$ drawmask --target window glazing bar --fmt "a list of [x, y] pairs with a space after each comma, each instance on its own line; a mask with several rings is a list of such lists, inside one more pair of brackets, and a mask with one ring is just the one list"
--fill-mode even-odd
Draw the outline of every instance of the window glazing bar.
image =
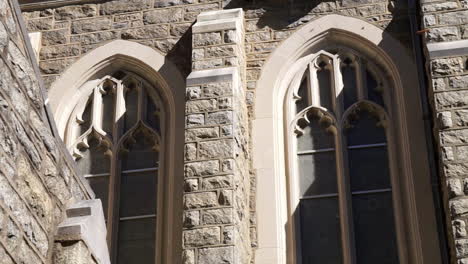
[[352, 192], [352, 195], [369, 194], [380, 193], [388, 192], [391, 192], [392, 190], [391, 188], [388, 188], [384, 189], [380, 189], [364, 191], [360, 191]]
[[88, 174], [84, 175], [85, 178], [89, 178], [102, 177], [106, 177], [110, 176], [110, 173], [101, 173], [99, 174]]
[[151, 214], [149, 215], [143, 215], [137, 216], [123, 217], [119, 218], [120, 221], [133, 220], [140, 219], [155, 218], [156, 216], [156, 214]]
[[151, 168], [138, 169], [130, 170], [125, 170], [121, 172], [123, 173], [131, 173], [146, 172], [154, 171], [158, 170], [158, 167], [153, 167]]
[[301, 200], [314, 199], [323, 198], [338, 197], [338, 193], [334, 193], [330, 194], [315, 195], [309, 196], [304, 196], [300, 198]]
[[300, 151], [296, 154], [300, 155], [304, 155], [317, 153], [330, 152], [334, 151], [336, 149], [332, 148], [328, 148], [324, 149], [312, 150], [304, 151]]
[[371, 148], [378, 147], [387, 146], [387, 143], [378, 143], [374, 144], [366, 144], [362, 145], [348, 146], [348, 149], [358, 149]]

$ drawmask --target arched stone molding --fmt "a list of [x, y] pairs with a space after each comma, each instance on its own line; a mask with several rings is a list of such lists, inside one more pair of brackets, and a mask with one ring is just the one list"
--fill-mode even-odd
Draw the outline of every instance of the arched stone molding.
[[384, 67], [391, 85], [394, 105], [391, 114], [397, 126], [395, 138], [396, 152], [402, 157], [397, 161], [402, 173], [401, 191], [406, 194], [402, 202], [404, 210], [404, 226], [407, 233], [407, 249], [402, 249], [405, 256], [401, 263], [440, 263], [439, 245], [435, 228], [436, 224], [434, 214], [428, 216], [427, 212], [434, 212], [431, 195], [428, 166], [425, 151], [425, 144], [421, 109], [420, 104], [416, 67], [408, 53], [407, 49], [385, 31], [360, 19], [333, 14], [321, 17], [301, 27], [280, 45], [272, 54], [263, 69], [257, 85], [255, 108], [255, 118], [253, 122], [253, 165], [257, 175], [257, 221], [258, 246], [256, 253], [256, 264], [277, 263], [295, 263], [292, 229], [292, 213], [290, 209], [287, 161], [288, 149], [286, 145], [284, 107], [289, 85], [301, 66], [298, 62], [302, 57], [320, 50], [332, 43], [346, 46], [360, 52], [367, 58]]
[[158, 193], [163, 193], [162, 199], [158, 199], [159, 216], [157, 220], [157, 238], [156, 245], [162, 245], [157, 247], [156, 259], [158, 263], [169, 263], [176, 259], [180, 259], [181, 250], [182, 212], [183, 154], [184, 135], [185, 95], [185, 79], [174, 64], [166, 59], [161, 53], [149, 47], [133, 42], [122, 40], [115, 40], [90, 52], [70, 66], [50, 88], [46, 104], [50, 104], [59, 134], [63, 139], [69, 116], [87, 88], [96, 84], [99, 78], [120, 69], [131, 71], [143, 77], [158, 88], [166, 114], [166, 122], [165, 126], [166, 136], [161, 153], [165, 158], [164, 164], [159, 166], [163, 176], [158, 183]]

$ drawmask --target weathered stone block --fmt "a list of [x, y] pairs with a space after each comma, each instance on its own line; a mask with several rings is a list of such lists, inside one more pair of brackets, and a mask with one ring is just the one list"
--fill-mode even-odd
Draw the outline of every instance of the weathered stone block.
[[460, 199], [452, 200], [449, 202], [451, 211], [453, 216], [459, 216], [467, 213], [468, 211], [468, 198], [462, 198]]
[[100, 18], [85, 20], [81, 20], [75, 21], [72, 23], [71, 30], [73, 34], [88, 33], [86, 32], [101, 31], [111, 29], [111, 26], [112, 22], [111, 18], [105, 17], [100, 17]]
[[459, 179], [453, 178], [455, 179], [448, 179], [447, 182], [447, 186], [449, 190], [449, 195], [452, 197], [463, 195], [464, 192], [463, 191], [461, 183]]
[[225, 176], [220, 176], [210, 177], [202, 179], [202, 187], [204, 190], [215, 189], [224, 188], [228, 188], [232, 187], [232, 175], [227, 175]]
[[434, 12], [450, 10], [459, 8], [458, 7], [457, 2], [448, 2], [449, 1], [445, 2], [432, 4], [426, 4], [422, 6], [423, 12]]
[[151, 8], [153, 6], [151, 5], [152, 1], [150, 0], [116, 0], [118, 1], [113, 1], [107, 2], [101, 5], [100, 8], [100, 13], [103, 15], [110, 15], [118, 13], [125, 13], [129, 12], [138, 11]]
[[442, 145], [456, 144], [460, 144], [467, 143], [468, 141], [468, 130], [463, 129], [461, 130], [456, 130], [441, 132], [440, 136], [441, 140]]
[[468, 125], [468, 110], [457, 110], [455, 111], [454, 112], [454, 123], [458, 126], [464, 126]]
[[143, 39], [147, 39], [158, 38], [167, 37], [169, 33], [168, 32], [168, 26], [166, 25], [153, 25], [155, 26], [150, 26], [139, 28], [132, 29], [128, 29], [122, 32], [121, 35], [122, 39], [137, 39], [135, 40]]
[[198, 154], [199, 158], [203, 159], [218, 158], [225, 158], [232, 157], [235, 152], [234, 148], [235, 148], [234, 140], [230, 139], [227, 139], [223, 140], [210, 141], [200, 142], [199, 145], [199, 152]]
[[195, 264], [195, 255], [194, 250], [184, 250], [183, 253], [182, 260], [182, 264]]
[[192, 69], [195, 70], [200, 70], [216, 68], [222, 66], [223, 66], [223, 60], [221, 59], [213, 59], [209, 60], [195, 61], [192, 65]]
[[191, 192], [196, 191], [200, 188], [199, 187], [198, 179], [186, 179], [185, 182], [184, 188], [186, 192]]
[[448, 163], [450, 164], [445, 164], [444, 167], [445, 176], [448, 177], [454, 177], [467, 176], [468, 174], [468, 164], [460, 163]]
[[463, 64], [461, 58], [449, 58], [445, 59], [437, 59], [432, 61], [431, 64], [431, 70], [436, 74], [443, 75], [447, 75], [462, 72], [463, 70]]
[[53, 19], [51, 18], [40, 18], [38, 19], [32, 19], [27, 21], [27, 28], [29, 32], [32, 32], [46, 30], [51, 30], [53, 27]]
[[205, 208], [210, 207], [214, 207], [218, 205], [218, 200], [216, 192], [201, 192], [197, 193], [191, 193], [185, 194], [184, 199], [184, 206], [186, 209]]
[[197, 150], [195, 142], [190, 144], [186, 144], [185, 147], [185, 159], [188, 160], [192, 160], [196, 159]]
[[144, 13], [143, 16], [143, 20], [145, 24], [150, 24], [171, 23], [178, 22], [182, 21], [183, 17], [183, 10], [180, 8], [171, 8], [167, 9], [161, 9], [149, 11]]
[[200, 223], [200, 211], [186, 211], [184, 215], [184, 227], [191, 227], [198, 226]]
[[457, 257], [462, 257], [467, 255], [468, 253], [468, 239], [459, 239], [455, 241], [455, 245], [456, 253]]
[[219, 111], [221, 112], [216, 112], [210, 113], [207, 115], [206, 122], [207, 125], [226, 124], [232, 124], [233, 122], [233, 115], [232, 111]]
[[80, 45], [76, 44], [69, 44], [71, 45], [50, 46], [46, 46], [41, 48], [40, 53], [40, 58], [43, 60], [58, 58], [65, 57], [77, 56], [80, 55], [81, 49], [80, 50]]
[[185, 135], [186, 141], [194, 141], [199, 140], [219, 137], [219, 128], [215, 127], [211, 127], [207, 128], [199, 128], [187, 129]]
[[426, 35], [427, 39], [427, 40], [432, 41], [440, 42], [441, 41], [449, 41], [458, 40], [460, 37], [459, 32], [457, 27], [444, 27], [440, 28], [433, 28], [428, 31]]
[[222, 41], [220, 32], [213, 32], [209, 33], [204, 33], [194, 34], [193, 37], [193, 46], [196, 47], [214, 45], [221, 44]]
[[210, 47], [206, 48], [206, 54], [207, 58], [221, 57], [232, 56], [236, 56], [237, 54], [237, 50], [236, 46], [232, 45], [228, 45], [224, 46]]
[[442, 112], [438, 113], [439, 126], [442, 128], [449, 128], [453, 126], [453, 124], [451, 112], [445, 111], [447, 112]]
[[435, 95], [436, 105], [437, 109], [444, 109], [456, 107], [463, 107], [468, 105], [468, 91], [449, 91], [451, 92], [446, 92], [438, 93]]
[[217, 209], [207, 210], [203, 211], [202, 219], [202, 223], [206, 225], [228, 224], [229, 224], [233, 222], [233, 209], [231, 208], [223, 208], [221, 209]]
[[77, 242], [65, 243], [55, 243], [54, 249], [53, 264], [63, 264], [67, 263], [74, 264], [84, 264], [91, 263], [91, 256], [88, 249], [85, 244], [81, 241], [75, 241]]
[[443, 13], [438, 16], [440, 25], [451, 25], [468, 24], [468, 11], [463, 10], [465, 11], [461, 11], [453, 12]]
[[191, 114], [186, 117], [186, 122], [187, 126], [192, 127], [190, 126], [204, 125], [205, 123], [205, 118], [204, 114]]
[[76, 60], [74, 59], [70, 59], [65, 59], [45, 61], [40, 62], [39, 66], [43, 74], [59, 74], [71, 64]]
[[468, 75], [463, 75], [465, 76], [458, 76], [449, 78], [449, 84], [450, 88], [455, 89], [467, 89], [468, 87]]
[[467, 236], [466, 225], [465, 221], [461, 220], [454, 220], [453, 222], [452, 220], [453, 232], [456, 238], [461, 238]]
[[213, 99], [207, 99], [203, 100], [195, 100], [186, 102], [186, 113], [196, 113], [201, 112], [212, 111], [217, 109], [217, 100]]
[[234, 262], [234, 249], [233, 245], [228, 247], [204, 248], [200, 249], [199, 250], [198, 259], [198, 263], [214, 263], [233, 264]]
[[212, 97], [227, 96], [232, 95], [232, 90], [231, 83], [227, 82], [220, 82], [218, 83], [208, 83], [203, 89], [203, 93], [205, 97]]
[[189, 230], [183, 232], [183, 236], [184, 244], [187, 247], [202, 246], [215, 245], [220, 243], [220, 228], [218, 227], [213, 227], [209, 228], [205, 228]]
[[48, 45], [67, 44], [68, 30], [64, 29], [60, 29], [60, 30], [47, 31], [42, 33], [42, 43], [44, 46]]
[[97, 15], [97, 5], [93, 4], [87, 4], [83, 5], [69, 6], [62, 7], [55, 9], [55, 19], [57, 20], [74, 19], [86, 17], [89, 17]]
[[206, 161], [192, 162], [185, 164], [185, 176], [187, 177], [202, 176], [211, 175], [215, 174], [219, 172], [219, 161], [215, 160], [208, 160]]

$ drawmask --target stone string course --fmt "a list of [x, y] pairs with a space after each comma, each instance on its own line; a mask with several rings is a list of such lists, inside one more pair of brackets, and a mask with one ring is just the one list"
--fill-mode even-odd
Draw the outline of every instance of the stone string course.
[[93, 194], [86, 191], [86, 187], [75, 173], [71, 161], [67, 159], [60, 139], [54, 137], [44, 111], [43, 92], [33, 67], [34, 59], [29, 52], [24, 38], [25, 28], [21, 27], [19, 19], [16, 15], [19, 10], [17, 6], [6, 0], [0, 0], [0, 189], [0, 264], [26, 263], [50, 263], [50, 259], [57, 257], [53, 255], [55, 229], [64, 216], [64, 209], [70, 202], [91, 198]]
[[[468, 167], [466, 163], [468, 156], [468, 54], [463, 56], [428, 59], [428, 65], [432, 87], [430, 92], [433, 98], [433, 108], [436, 121], [434, 130], [439, 146], [440, 165], [441, 175], [445, 178], [441, 181], [446, 183], [444, 190], [447, 212], [448, 233], [451, 237], [450, 245], [452, 257], [459, 264], [468, 263], [468, 239], [466, 227], [468, 212]], [[446, 42], [468, 39], [468, 1], [435, 1], [423, 0], [421, 6], [423, 17], [423, 25], [427, 31], [425, 37], [425, 43]]]

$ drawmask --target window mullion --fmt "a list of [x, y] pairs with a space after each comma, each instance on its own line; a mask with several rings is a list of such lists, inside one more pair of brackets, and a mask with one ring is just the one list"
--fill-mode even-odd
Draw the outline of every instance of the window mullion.
[[364, 76], [365, 72], [364, 71], [365, 67], [363, 67], [363, 63], [361, 59], [356, 57], [353, 63], [355, 68], [356, 79], [357, 95], [358, 101], [367, 99], [367, 89]]
[[308, 94], [307, 92], [308, 105], [319, 106], [320, 106], [319, 87], [317, 73], [317, 69], [315, 65], [315, 63], [309, 63], [309, 64], [307, 72], [307, 82]]
[[345, 140], [340, 128], [338, 134], [336, 137], [336, 154], [338, 185], [338, 189], [339, 195], [341, 227], [343, 255], [345, 264], [356, 264], [356, 256], [352, 210], [352, 197], [350, 185], [350, 180], [349, 176], [347, 152]]
[[145, 110], [147, 106], [146, 105], [146, 100], [145, 100], [147, 95], [143, 86], [142, 82], [139, 82], [137, 87], [138, 97], [138, 120], [146, 120], [146, 112]]
[[96, 132], [103, 136], [107, 135], [105, 134], [107, 133], [102, 130], [102, 116], [103, 112], [102, 111], [103, 107], [102, 98], [102, 94], [105, 93], [101, 83], [96, 87], [94, 89], [93, 95], [92, 116], [92, 126]]
[[339, 119], [340, 121], [343, 111], [344, 113], [343, 104], [343, 99], [344, 93], [343, 95], [344, 89], [343, 91], [344, 86], [342, 80], [342, 75], [340, 69], [340, 60], [338, 56], [333, 57], [333, 69], [331, 72], [333, 76], [331, 77], [332, 79], [332, 96], [335, 100], [332, 101], [333, 106], [333, 110], [338, 121]]
[[110, 178], [109, 182], [111, 191], [109, 197], [109, 205], [108, 230], [108, 242], [111, 254], [110, 255], [112, 263], [116, 262], [117, 255], [118, 228], [119, 224], [120, 186], [120, 175], [121, 167], [119, 155], [119, 151], [120, 147], [118, 143], [123, 133], [123, 121], [126, 110], [124, 93], [125, 88], [122, 82], [118, 82], [115, 97], [115, 107], [114, 111], [115, 115], [113, 130], [114, 138], [114, 142], [113, 155], [111, 161], [111, 165]]

